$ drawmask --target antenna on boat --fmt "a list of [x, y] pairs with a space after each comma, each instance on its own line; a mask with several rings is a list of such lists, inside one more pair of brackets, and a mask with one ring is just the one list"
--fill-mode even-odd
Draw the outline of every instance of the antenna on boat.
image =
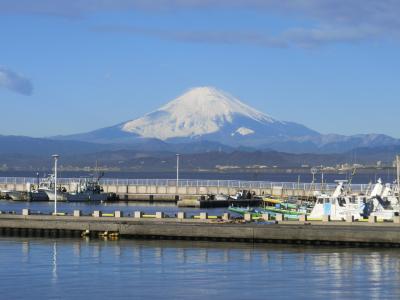
[[352, 181], [354, 177], [355, 173], [356, 175], [357, 168], [355, 167], [353, 167], [353, 170], [349, 178], [348, 183], [348, 192], [351, 192], [352, 188], [351, 190]]

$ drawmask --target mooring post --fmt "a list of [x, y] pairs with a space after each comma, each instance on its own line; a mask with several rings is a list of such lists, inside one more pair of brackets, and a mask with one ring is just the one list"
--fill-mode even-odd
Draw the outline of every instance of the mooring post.
[[208, 218], [208, 213], [206, 212], [201, 212], [200, 215], [200, 219], [203, 220], [207, 220]]
[[302, 222], [306, 222], [307, 220], [307, 215], [303, 214], [305, 215], [300, 215], [299, 217], [299, 221]]
[[368, 221], [368, 223], [377, 223], [377, 216], [369, 216]]
[[247, 213], [245, 214], [244, 215], [244, 220], [250, 222], [253, 220], [252, 214], [248, 213]]
[[165, 216], [164, 212], [156, 212], [156, 219], [163, 219]]
[[97, 210], [93, 212], [93, 217], [98, 217], [96, 218], [101, 217], [102, 217], [102, 212], [98, 210]]
[[120, 218], [123, 217], [123, 212], [121, 211], [115, 211], [114, 214], [115, 219], [116, 218]]
[[186, 217], [186, 212], [178, 212], [177, 214], [177, 218], [182, 220], [183, 219], [187, 218]]
[[143, 212], [139, 211], [135, 211], [134, 214], [134, 218], [138, 218], [139, 219], [143, 217]]
[[330, 222], [331, 220], [331, 216], [329, 215], [324, 215], [322, 218], [322, 222]]
[[263, 213], [262, 215], [262, 219], [265, 221], [268, 221], [270, 218], [268, 213]]
[[230, 219], [230, 213], [224, 213], [222, 219], [225, 221], [229, 221]]

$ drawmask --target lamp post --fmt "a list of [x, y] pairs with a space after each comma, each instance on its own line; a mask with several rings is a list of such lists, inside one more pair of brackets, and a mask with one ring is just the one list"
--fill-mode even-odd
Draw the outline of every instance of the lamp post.
[[396, 156], [396, 160], [397, 176], [397, 191], [399, 199], [400, 199], [400, 155], [398, 155]]
[[312, 169], [311, 167], [312, 181], [311, 190], [314, 190], [315, 188], [315, 175], [316, 175], [318, 171], [317, 168], [313, 167]]
[[179, 186], [179, 160], [180, 154], [176, 154], [176, 185], [178, 189]]
[[58, 154], [51, 155], [54, 159], [54, 193], [55, 198], [54, 199], [54, 215], [57, 215], [57, 164], [59, 156]]

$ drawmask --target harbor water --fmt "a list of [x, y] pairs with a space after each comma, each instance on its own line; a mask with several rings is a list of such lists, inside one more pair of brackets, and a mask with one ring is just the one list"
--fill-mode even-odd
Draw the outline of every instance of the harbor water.
[[[400, 299], [400, 250], [387, 248], [352, 248], [325, 246], [306, 246], [238, 243], [120, 239], [116, 240], [77, 238], [44, 238], [0, 237], [0, 299], [85, 299], [89, 298], [98, 299], [363, 299]], [[172, 215], [184, 210], [189, 215], [196, 215], [205, 210], [211, 215], [223, 215], [227, 208], [200, 209], [190, 208], [179, 208], [173, 203], [121, 202], [112, 203], [58, 203], [58, 211], [69, 213], [78, 209], [87, 215], [98, 209], [108, 214], [118, 210], [130, 215], [137, 210], [153, 215], [158, 210]], [[51, 213], [54, 207], [54, 202], [23, 202], [0, 200], [0, 211], [21, 213], [24, 207], [34, 212]], [[279, 181], [291, 181], [289, 177], [282, 176]]]
[[109, 240], [21, 238], [1, 237], [0, 242], [0, 273], [1, 299], [91, 299], [362, 299], [400, 299], [400, 252], [395, 249], [388, 249], [312, 247], [282, 245], [196, 242], [185, 241]]
[[[74, 210], [81, 210], [83, 214], [91, 214], [94, 210], [99, 210], [105, 213], [113, 213], [116, 211], [122, 211], [125, 215], [128, 214], [132, 215], [136, 211], [141, 211], [148, 214], [154, 214], [157, 212], [163, 212], [167, 214], [173, 215], [180, 211], [186, 212], [188, 216], [195, 215], [205, 211], [212, 215], [221, 215], [225, 212], [227, 212], [227, 208], [209, 208], [205, 209], [191, 208], [185, 208], [177, 207], [175, 203], [150, 203], [130, 201], [128, 202], [121, 201], [117, 202], [102, 203], [98, 202], [91, 203], [85, 202], [78, 202], [74, 203], [66, 202], [57, 202], [57, 208], [58, 212], [72, 214]], [[28, 208], [33, 212], [38, 213], [51, 214], [54, 210], [54, 202], [28, 202], [22, 201], [0, 200], [0, 211], [5, 212], [15, 212], [20, 214], [24, 208]]]

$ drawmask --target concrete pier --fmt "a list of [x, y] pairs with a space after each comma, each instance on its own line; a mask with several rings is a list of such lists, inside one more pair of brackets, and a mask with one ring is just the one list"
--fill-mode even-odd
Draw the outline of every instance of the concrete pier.
[[[210, 194], [226, 194], [233, 195], [242, 190], [248, 190], [258, 195], [271, 195], [279, 197], [297, 196], [306, 198], [313, 196], [314, 191], [334, 191], [336, 184], [326, 184], [322, 185], [305, 183], [287, 182], [244, 181], [232, 180], [215, 180], [183, 179], [178, 181], [171, 179], [103, 179], [99, 182], [103, 188], [105, 193], [114, 193], [118, 195], [121, 200], [147, 201], [162, 202], [176, 202], [183, 199], [195, 199], [200, 196]], [[0, 177], [0, 190], [9, 190], [27, 192], [37, 183], [37, 178], [19, 177]], [[58, 183], [69, 192], [76, 187], [76, 183], [79, 182], [79, 178], [59, 178]], [[352, 191], [366, 191], [367, 185], [352, 185]]]
[[223, 241], [230, 241], [278, 243], [287, 243], [325, 245], [338, 245], [393, 246], [400, 247], [400, 224], [392, 222], [375, 223], [361, 222], [356, 223], [342, 222], [302, 222], [298, 221], [266, 222], [259, 223], [255, 222], [236, 223], [231, 220], [213, 220], [203, 215], [201, 219], [186, 218], [181, 214], [179, 219], [165, 215], [161, 218], [146, 219], [141, 212], [135, 212], [134, 216], [105, 217], [104, 215], [92, 216], [65, 216], [0, 214], [0, 235], [46, 236], [59, 237], [83, 236], [100, 237], [108, 236], [119, 237], [166, 239], [185, 239]]

